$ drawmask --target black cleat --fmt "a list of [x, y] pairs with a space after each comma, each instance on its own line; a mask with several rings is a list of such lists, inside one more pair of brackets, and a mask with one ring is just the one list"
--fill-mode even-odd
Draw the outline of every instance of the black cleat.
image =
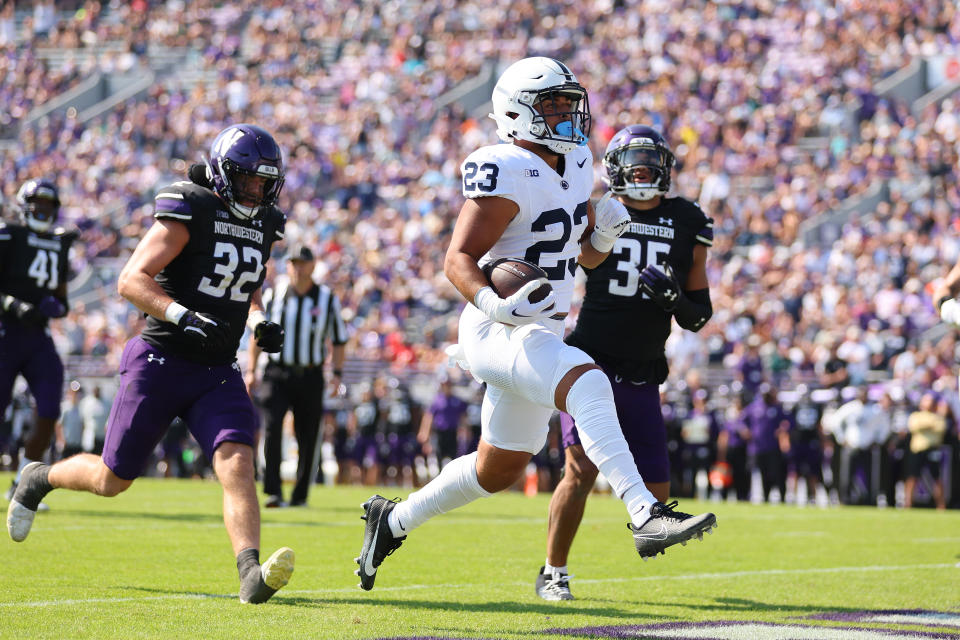
[[537, 595], [544, 600], [555, 601], [571, 600], [575, 599], [570, 590], [569, 585], [570, 576], [565, 573], [556, 572], [551, 574], [544, 574], [545, 567], [541, 567], [540, 572], [537, 577], [535, 586]]
[[386, 557], [399, 548], [406, 537], [394, 537], [388, 524], [388, 515], [396, 507], [396, 501], [389, 500], [379, 495], [374, 495], [362, 505], [365, 510], [365, 515], [360, 517], [366, 521], [364, 540], [360, 556], [355, 559], [360, 568], [354, 572], [360, 577], [360, 587], [365, 590], [371, 590], [374, 585], [377, 569]]
[[266, 602], [281, 588], [287, 584], [294, 569], [295, 554], [291, 548], [283, 547], [277, 551], [255, 571], [251, 570], [245, 575], [245, 579], [241, 584], [239, 595], [240, 603], [249, 604], [258, 604]]
[[664, 553], [666, 548], [678, 543], [685, 544], [687, 540], [696, 537], [701, 540], [704, 532], [712, 533], [711, 529], [717, 525], [715, 514], [707, 513], [695, 516], [673, 510], [678, 503], [674, 501], [668, 504], [657, 502], [650, 507], [651, 519], [638, 528], [628, 522], [628, 527], [632, 533], [638, 554], [645, 559]]

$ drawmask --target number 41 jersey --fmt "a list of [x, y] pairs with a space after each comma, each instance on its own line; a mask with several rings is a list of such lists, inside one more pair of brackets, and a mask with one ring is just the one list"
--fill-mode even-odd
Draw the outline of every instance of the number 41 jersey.
[[160, 189], [156, 197], [155, 219], [179, 222], [187, 226], [191, 237], [183, 250], [155, 278], [164, 291], [176, 301], [191, 310], [212, 315], [228, 323], [231, 340], [223, 350], [198, 352], [175, 325], [148, 315], [142, 336], [146, 342], [188, 360], [205, 364], [224, 364], [234, 361], [249, 311], [251, 294], [261, 286], [265, 276], [265, 268], [273, 243], [283, 239], [285, 216], [275, 207], [264, 208], [253, 220], [243, 220], [231, 215], [217, 195], [210, 189], [185, 181]]
[[32, 304], [38, 304], [44, 297], [52, 295], [59, 297], [58, 291], [69, 276], [69, 249], [77, 237], [77, 233], [59, 227], [46, 232], [36, 232], [22, 225], [0, 222], [0, 294], [12, 296]]
[[556, 295], [556, 312], [569, 311], [574, 285], [574, 276], [580, 249], [579, 241], [588, 223], [587, 208], [594, 181], [592, 152], [585, 145], [563, 156], [564, 172], [560, 174], [533, 152], [512, 144], [498, 144], [480, 148], [468, 156], [461, 167], [463, 179], [463, 195], [468, 198], [499, 196], [516, 202], [520, 209], [495, 244], [478, 263], [482, 264], [503, 257], [521, 258], [537, 264], [546, 271]]

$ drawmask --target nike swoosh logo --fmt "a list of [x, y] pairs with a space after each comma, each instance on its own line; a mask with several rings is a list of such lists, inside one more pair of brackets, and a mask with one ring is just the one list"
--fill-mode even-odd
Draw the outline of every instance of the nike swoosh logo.
[[586, 161], [586, 159], [585, 157], [582, 161], [578, 162], [577, 163], [577, 164], [579, 168], [583, 168], [584, 165]]
[[665, 540], [667, 537], [667, 531], [665, 525], [661, 523], [661, 527], [660, 531], [651, 534], [641, 533], [635, 533], [635, 535], [641, 538], [655, 540]]
[[376, 569], [373, 565], [373, 561], [374, 551], [376, 548], [377, 539], [379, 534], [379, 525], [375, 531], [371, 544], [369, 548], [369, 552], [364, 563], [364, 571], [368, 576], [375, 575]]
[[532, 316], [523, 314], [519, 314], [516, 310], [511, 310], [511, 315], [518, 318], [529, 318], [534, 316]]

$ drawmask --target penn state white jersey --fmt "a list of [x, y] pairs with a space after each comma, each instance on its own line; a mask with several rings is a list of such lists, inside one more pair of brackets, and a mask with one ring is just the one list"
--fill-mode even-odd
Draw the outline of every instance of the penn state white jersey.
[[561, 313], [569, 311], [574, 285], [574, 276], [580, 251], [580, 240], [588, 224], [587, 208], [594, 182], [592, 154], [588, 146], [579, 147], [565, 156], [565, 170], [561, 176], [533, 152], [513, 144], [499, 144], [482, 147], [470, 154], [461, 166], [463, 196], [470, 198], [499, 196], [516, 202], [520, 209], [497, 242], [479, 261], [480, 266], [498, 258], [520, 258], [536, 264], [546, 271], [556, 296], [556, 310]]

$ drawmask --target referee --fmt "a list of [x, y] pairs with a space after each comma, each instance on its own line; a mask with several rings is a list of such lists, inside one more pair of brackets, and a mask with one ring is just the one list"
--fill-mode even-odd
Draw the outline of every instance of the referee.
[[[346, 332], [342, 318], [339, 300], [328, 286], [314, 282], [312, 275], [316, 262], [312, 251], [307, 245], [296, 245], [287, 255], [287, 279], [278, 278], [273, 288], [265, 290], [263, 300], [266, 318], [283, 326], [285, 339], [282, 351], [269, 354], [264, 370], [260, 395], [265, 425], [264, 449], [265, 469], [263, 488], [267, 497], [265, 507], [284, 507], [280, 475], [283, 421], [287, 411], [293, 410], [294, 430], [299, 454], [295, 484], [289, 506], [305, 506], [311, 482], [317, 474], [319, 463], [319, 433], [323, 408], [324, 388], [323, 365], [326, 358], [328, 341], [332, 346], [332, 389], [339, 388], [345, 354]], [[248, 378], [255, 380], [257, 361], [261, 351], [251, 339]]]

